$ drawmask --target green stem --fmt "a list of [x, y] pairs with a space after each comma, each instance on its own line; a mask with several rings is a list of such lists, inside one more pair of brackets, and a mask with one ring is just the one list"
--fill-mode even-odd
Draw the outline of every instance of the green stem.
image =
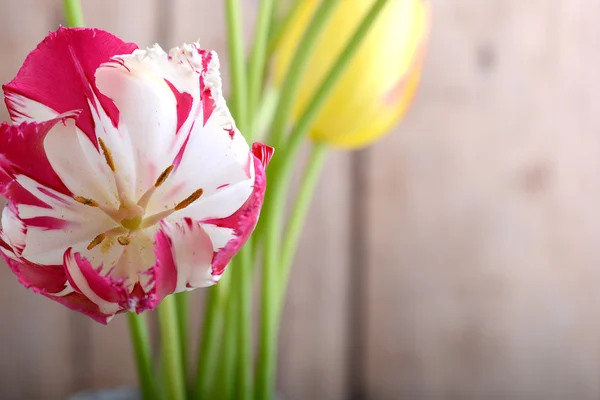
[[269, 172], [269, 188], [263, 211], [263, 220], [265, 243], [264, 255], [263, 284], [261, 296], [261, 322], [260, 345], [257, 376], [257, 399], [271, 400], [275, 377], [275, 370], [277, 343], [277, 326], [280, 312], [284, 299], [277, 269], [279, 258], [279, 247], [281, 232], [281, 222], [284, 216], [283, 212], [289, 183], [302, 141], [312, 123], [355, 53], [363, 39], [388, 0], [377, 0], [354, 33], [336, 62], [330, 70], [304, 112], [290, 135], [287, 145], [282, 149], [278, 149], [280, 155], [272, 160]]
[[280, 41], [284, 33], [287, 29], [290, 23], [303, 2], [304, 1], [299, 0], [295, 0], [293, 5], [291, 7], [287, 12], [285, 16], [281, 21], [274, 25], [270, 33], [269, 38], [267, 49], [267, 56], [269, 56], [274, 52]]
[[244, 132], [247, 126], [247, 98], [247, 84], [244, 58], [243, 39], [243, 27], [241, 13], [241, 7], [238, 0], [226, 0], [226, 9], [227, 37], [232, 88], [231, 108], [232, 114], [240, 131]]
[[66, 20], [67, 27], [83, 27], [84, 25], [83, 13], [80, 0], [63, 0], [63, 7]]
[[220, 336], [223, 326], [222, 293], [226, 288], [225, 282], [220, 282], [219, 284], [208, 289], [203, 326], [201, 341], [198, 351], [198, 361], [195, 384], [194, 399], [208, 399], [213, 390], [215, 376], [216, 376], [219, 353]]
[[[263, 214], [264, 246], [264, 259], [262, 275], [259, 349], [256, 382], [256, 398], [260, 400], [272, 400], [276, 376], [275, 372], [277, 349], [278, 319], [279, 307], [276, 301], [280, 296], [278, 264], [280, 260], [280, 253], [281, 233], [284, 217], [284, 207], [286, 195], [286, 191], [276, 187], [277, 183], [287, 188], [286, 182], [281, 182], [280, 177], [282, 172], [281, 168], [286, 166], [285, 161], [295, 162], [296, 154], [292, 160], [282, 160], [288, 156], [284, 153], [274, 158], [269, 170], [269, 186], [263, 209], [267, 212]], [[271, 129], [272, 139], [271, 143], [277, 150], [282, 143], [286, 126], [290, 118], [293, 105], [299, 89], [305, 67], [311, 55], [317, 39], [333, 12], [339, 0], [324, 0], [316, 11], [299, 44], [283, 83], [279, 103]]]
[[143, 400], [156, 400], [158, 392], [152, 363], [151, 350], [147, 325], [144, 314], [140, 315], [129, 311], [128, 316], [129, 330], [134, 351]]
[[228, 267], [229, 273], [231, 273], [231, 288], [226, 299], [225, 310], [225, 327], [223, 335], [223, 343], [221, 347], [221, 364], [219, 368], [219, 372], [220, 380], [218, 389], [213, 391], [211, 399], [224, 400], [232, 400], [236, 398], [236, 391], [234, 385], [236, 381], [236, 365], [237, 343], [238, 315], [237, 308], [238, 304], [234, 296], [237, 285], [235, 281], [239, 277], [234, 273], [239, 265], [235, 258]]
[[[252, 51], [250, 58], [248, 89], [248, 115], [253, 116], [260, 99], [263, 86], [263, 80], [265, 72], [267, 45], [269, 30], [273, 8], [274, 0], [261, 0], [257, 21]], [[255, 133], [251, 130], [246, 133], [247, 140], [250, 141]]]
[[289, 278], [291, 267], [310, 205], [312, 201], [316, 187], [324, 165], [328, 151], [327, 145], [322, 142], [314, 142], [304, 172], [290, 216], [285, 232], [281, 258], [281, 278], [280, 282], [281, 292], [281, 296], [283, 297]]
[[319, 36], [325, 27], [337, 5], [340, 0], [323, 0], [313, 16], [299, 43], [282, 84], [281, 86], [282, 90], [274, 120], [270, 131], [271, 135], [269, 143], [276, 149], [280, 148], [283, 142], [286, 128], [292, 114], [294, 104], [301, 86], [303, 76], [318, 39]]
[[182, 364], [184, 379], [187, 383], [188, 375], [188, 330], [189, 308], [189, 292], [186, 291], [174, 294], [176, 303], [179, 338]]
[[250, 400], [253, 398], [252, 385], [252, 341], [251, 331], [252, 325], [251, 321], [252, 287], [253, 282], [252, 275], [253, 264], [252, 247], [252, 239], [251, 237], [238, 254], [238, 260], [235, 281], [236, 284], [234, 289], [236, 292], [238, 319], [237, 340], [238, 338], [237, 361], [237, 382], [235, 386], [237, 390], [236, 399], [243, 400]]
[[184, 400], [186, 396], [182, 366], [177, 317], [175, 298], [171, 295], [164, 298], [158, 308], [158, 316], [161, 334], [162, 360], [164, 364], [165, 385], [167, 396], [170, 400]]
[[279, 98], [279, 90], [272, 86], [267, 86], [264, 93], [258, 110], [254, 113], [255, 117], [252, 122], [253, 127], [252, 130], [254, 134], [253, 139], [260, 141], [264, 140], [263, 133], [266, 132], [273, 119]]

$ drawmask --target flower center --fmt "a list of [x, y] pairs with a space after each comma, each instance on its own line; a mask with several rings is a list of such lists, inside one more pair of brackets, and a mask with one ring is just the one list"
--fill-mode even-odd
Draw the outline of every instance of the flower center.
[[104, 155], [107, 164], [113, 173], [116, 184], [120, 205], [118, 209], [107, 207], [90, 198], [75, 195], [74, 200], [84, 205], [92, 207], [97, 207], [114, 220], [119, 226], [98, 235], [88, 244], [87, 249], [90, 250], [99, 245], [108, 237], [117, 237], [117, 241], [120, 245], [125, 246], [129, 245], [139, 230], [147, 228], [156, 224], [176, 211], [183, 209], [190, 205], [202, 196], [204, 189], [199, 189], [173, 207], [161, 212], [147, 216], [145, 214], [147, 205], [158, 187], [160, 187], [167, 179], [175, 167], [170, 164], [158, 177], [154, 185], [143, 194], [137, 202], [133, 202], [128, 196], [126, 192], [124, 183], [117, 172], [111, 152], [100, 137], [98, 141]]
[[138, 229], [141, 225], [143, 220], [142, 216], [137, 216], [130, 218], [126, 218], [122, 220], [121, 221], [121, 225], [126, 229], [130, 231], [133, 231]]

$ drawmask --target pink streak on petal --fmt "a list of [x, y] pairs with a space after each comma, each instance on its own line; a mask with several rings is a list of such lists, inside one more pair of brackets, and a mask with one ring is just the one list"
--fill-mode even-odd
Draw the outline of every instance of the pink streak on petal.
[[44, 186], [69, 196], [72, 195], [53, 169], [44, 151], [44, 140], [47, 134], [56, 124], [65, 123], [68, 118], [74, 118], [71, 116], [54, 119], [41, 123], [31, 123], [25, 122], [19, 125], [0, 124], [0, 193], [12, 201], [19, 203], [31, 204], [28, 197], [23, 198], [22, 193], [23, 189], [19, 190], [13, 184], [15, 175], [21, 174], [29, 177]]
[[267, 167], [272, 157], [274, 152], [274, 148], [257, 142], [252, 144], [252, 152], [255, 157], [262, 163], [263, 169]]
[[216, 277], [220, 276], [231, 259], [246, 242], [249, 237], [256, 226], [264, 198], [266, 187], [266, 182], [265, 167], [268, 163], [273, 152], [273, 148], [257, 143], [252, 146], [255, 171], [255, 180], [253, 192], [243, 206], [230, 216], [222, 219], [214, 219], [202, 221], [204, 223], [211, 224], [222, 227], [233, 229], [236, 237], [228, 242], [224, 248], [214, 254], [212, 262], [212, 275]]
[[47, 188], [40, 186], [38, 186], [37, 189], [44, 194], [49, 197], [50, 197], [66, 206], [70, 204], [70, 203], [63, 198], [62, 198], [58, 196], [54, 193], [48, 190], [47, 189]]
[[195, 121], [191, 123], [190, 129], [184, 142], [179, 150], [179, 151], [173, 161], [173, 164], [176, 171], [180, 164], [188, 144], [193, 130], [194, 129]]
[[160, 302], [156, 294], [152, 290], [150, 293], [146, 293], [138, 281], [129, 296], [129, 297], [133, 302], [135, 306], [135, 313], [139, 314], [147, 310], [152, 310], [156, 308]]
[[[109, 276], [101, 275], [102, 267], [101, 265], [98, 269], [94, 269], [90, 262], [79, 253], [72, 254], [72, 250], [70, 247], [65, 253], [64, 258], [66, 263], [68, 258], [73, 257], [83, 276], [86, 280], [91, 290], [103, 300], [108, 302], [121, 304], [126, 303], [127, 297], [127, 290], [123, 279], [115, 279]], [[65, 272], [69, 277], [69, 281], [72, 282], [72, 278], [70, 276], [67, 268], [65, 266]]]
[[66, 229], [74, 225], [71, 221], [59, 219], [51, 217], [36, 217], [29, 219], [24, 219], [24, 222], [29, 226], [34, 226], [44, 228], [48, 230], [55, 230]]
[[[45, 294], [46, 293], [57, 293], [63, 290], [66, 285], [67, 279], [62, 266], [50, 266], [34, 264], [24, 259], [20, 259], [20, 262], [12, 259], [3, 254], [2, 255], [11, 270], [17, 277], [21, 284], [37, 293]], [[0, 245], [6, 249], [5, 243]]]
[[[42, 293], [47, 297], [58, 302], [71, 309], [83, 313], [99, 323], [106, 325], [115, 314], [108, 314], [101, 312], [97, 304], [94, 303], [85, 296], [77, 292], [73, 292], [63, 296], [53, 296], [52, 294]], [[124, 310], [117, 312], [117, 314], [125, 311]]]
[[[131, 54], [138, 46], [134, 44], [125, 42], [113, 35], [100, 29], [60, 27], [56, 32], [51, 32], [28, 56], [15, 78], [2, 87], [6, 94], [15, 93], [43, 104], [59, 113], [75, 110], [82, 110], [76, 124], [95, 144], [94, 122], [87, 102], [95, 94], [115, 125], [118, 121], [118, 111], [112, 102], [98, 91], [95, 85], [94, 74], [99, 65], [110, 60], [114, 55]], [[12, 119], [16, 117], [15, 110], [5, 98]]]
[[203, 111], [203, 125], [205, 125], [212, 115], [212, 114], [216, 108], [215, 100], [213, 99], [211, 90], [206, 86], [205, 81], [205, 74], [208, 69], [209, 64], [212, 58], [212, 53], [202, 49], [198, 49], [198, 53], [201, 55], [202, 59], [203, 70], [199, 77], [200, 93]]
[[155, 236], [155, 244], [154, 249], [157, 262], [153, 269], [153, 278], [155, 285], [155, 289], [154, 290], [160, 302], [165, 296], [166, 296], [174, 292], [177, 282], [177, 268], [175, 264], [174, 257], [171, 248], [171, 240], [166, 233], [165, 234], [161, 223], [161, 227]]
[[180, 129], [189, 117], [192, 107], [193, 100], [192, 96], [188, 93], [183, 92], [179, 92], [175, 86], [169, 81], [166, 78], [165, 81], [173, 93], [175, 97], [176, 102], [177, 118], [177, 125], [175, 134], [178, 134]]

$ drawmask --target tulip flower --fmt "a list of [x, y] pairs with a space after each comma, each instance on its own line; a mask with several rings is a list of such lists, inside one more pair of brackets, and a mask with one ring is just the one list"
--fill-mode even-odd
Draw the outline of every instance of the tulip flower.
[[168, 294], [211, 285], [218, 281], [228, 263], [254, 229], [263, 200], [266, 182], [264, 169], [273, 151], [260, 143], [250, 147], [238, 131], [223, 99], [217, 55], [191, 43], [166, 53], [157, 45], [144, 51], [100, 29], [61, 28], [49, 35], [27, 58], [15, 78], [2, 88], [13, 125], [0, 124], [0, 192], [8, 201], [1, 218], [0, 249], [5, 260], [23, 285], [105, 324], [118, 312], [151, 310]]
[[[311, 132], [312, 139], [325, 142], [334, 147], [347, 148], [357, 148], [370, 144], [386, 133], [401, 120], [411, 102], [419, 82], [429, 22], [429, 9], [425, 0], [390, 0], [369, 32], [314, 123]], [[340, 3], [316, 45], [314, 53], [305, 72], [301, 91], [295, 106], [296, 118], [303, 111], [325, 76], [336, 60], [352, 34], [375, 0], [346, 0]], [[297, 10], [282, 36], [276, 50], [275, 83], [282, 82], [299, 41], [319, 2], [315, 0], [304, 0]]]

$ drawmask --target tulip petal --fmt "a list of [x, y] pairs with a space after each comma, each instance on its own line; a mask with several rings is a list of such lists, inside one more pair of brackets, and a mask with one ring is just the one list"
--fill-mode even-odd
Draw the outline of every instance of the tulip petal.
[[107, 164], [103, 155], [98, 150], [93, 142], [80, 130], [75, 127], [74, 119], [68, 119], [62, 124], [56, 124], [46, 135], [43, 142], [45, 154], [52, 169], [69, 191], [74, 194], [91, 199], [110, 208], [118, 208], [119, 204], [114, 175]]
[[[42, 293], [47, 297], [75, 311], [81, 312], [83, 314], [88, 316], [99, 323], [106, 324], [113, 318], [116, 313], [105, 313], [101, 311], [99, 306], [84, 295], [77, 292], [72, 291], [62, 296], [51, 295], [53, 294]], [[118, 312], [124, 311], [123, 309]]]
[[213, 257], [213, 244], [209, 235], [198, 222], [187, 218], [176, 223], [164, 221], [162, 222], [156, 246], [162, 251], [166, 250], [165, 242], [168, 243], [168, 248], [177, 267], [176, 280], [173, 289], [174, 292], [180, 292], [185, 290], [213, 285], [220, 277], [212, 275], [211, 261]]
[[205, 224], [210, 224], [222, 228], [228, 228], [233, 230], [235, 237], [228, 242], [221, 250], [215, 252], [212, 262], [212, 276], [220, 276], [231, 259], [246, 242], [256, 225], [263, 202], [266, 188], [266, 181], [265, 168], [270, 160], [273, 153], [273, 148], [256, 142], [252, 147], [254, 168], [256, 172], [255, 177], [252, 194], [243, 205], [233, 214], [225, 218], [217, 219], [210, 219], [202, 221]]
[[30, 201], [30, 197], [24, 197], [21, 188], [17, 185], [13, 185], [15, 176], [19, 174], [28, 176], [42, 185], [66, 195], [72, 195], [60, 178], [52, 168], [44, 151], [44, 141], [49, 131], [55, 128], [59, 129], [67, 124], [68, 119], [74, 118], [73, 113], [41, 123], [33, 123], [25, 122], [19, 125], [0, 124], [0, 191], [5, 198], [18, 203], [40, 204], [35, 201]]
[[[134, 197], [138, 198], [153, 184], [160, 173], [171, 165], [176, 166], [170, 177], [157, 191], [147, 208], [159, 213], [165, 207], [172, 207], [199, 189], [203, 188], [203, 196], [184, 213], [175, 213], [170, 221], [177, 221], [187, 216], [197, 219], [209, 217], [217, 218], [229, 215], [239, 208], [251, 193], [252, 173], [248, 157], [249, 149], [243, 137], [236, 129], [222, 95], [218, 58], [216, 54], [202, 50], [195, 44], [172, 49], [167, 55], [158, 45], [146, 50], [138, 50], [130, 55], [120, 56], [100, 67], [96, 74], [97, 83], [100, 90], [114, 101], [120, 112], [118, 129], [136, 150], [133, 155], [136, 167], [136, 187]], [[229, 188], [237, 184], [241, 186], [225, 195], [220, 196], [207, 205], [201, 205], [220, 189]]]
[[98, 106], [104, 109], [114, 122], [118, 121], [118, 111], [110, 101], [97, 91], [94, 82], [94, 74], [99, 65], [107, 61], [114, 55], [131, 53], [138, 47], [132, 43], [126, 43], [110, 33], [98, 29], [80, 28], [65, 28], [61, 27], [56, 32], [52, 32], [27, 58], [15, 78], [9, 83], [3, 86], [6, 104], [13, 122], [18, 123], [25, 121], [43, 121], [54, 117], [53, 112], [57, 115], [73, 110], [81, 110], [81, 114], [77, 121], [77, 126], [92, 139], [94, 139], [94, 123], [88, 102], [96, 96], [99, 100]]
[[74, 290], [80, 293], [97, 305], [100, 311], [105, 314], [114, 314], [123, 308], [119, 305], [126, 301], [127, 297], [127, 292], [122, 279], [114, 279], [113, 277], [101, 274], [101, 268], [95, 269], [90, 262], [79, 253], [73, 253], [73, 249], [69, 248], [64, 255], [64, 264], [65, 272], [70, 283]]

